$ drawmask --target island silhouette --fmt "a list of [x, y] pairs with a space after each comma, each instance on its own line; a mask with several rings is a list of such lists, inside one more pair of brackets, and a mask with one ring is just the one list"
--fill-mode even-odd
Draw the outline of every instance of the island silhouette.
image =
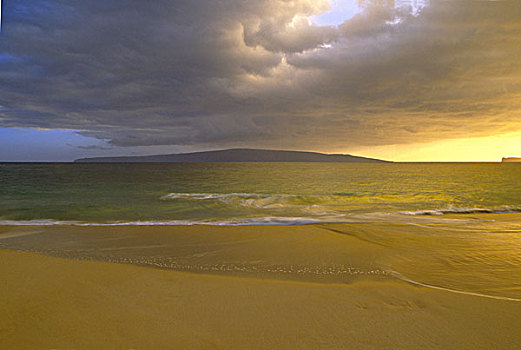
[[77, 159], [75, 162], [125, 162], [130, 163], [134, 162], [138, 163], [143, 162], [363, 162], [367, 163], [382, 162], [388, 162], [388, 161], [345, 154], [328, 154], [312, 152], [277, 150], [253, 149], [242, 149], [232, 149], [209, 151], [188, 153], [136, 156], [98, 157]]

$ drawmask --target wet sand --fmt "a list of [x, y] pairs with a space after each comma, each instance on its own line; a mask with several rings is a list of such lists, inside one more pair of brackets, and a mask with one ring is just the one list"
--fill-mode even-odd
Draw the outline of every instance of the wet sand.
[[220, 348], [224, 349], [297, 348], [415, 349], [419, 348], [512, 349], [521, 344], [521, 302], [460, 294], [410, 284], [386, 274], [377, 261], [385, 252], [385, 248], [338, 226], [259, 227], [0, 227], [0, 311], [0, 348], [19, 349], [48, 348]]
[[90, 226], [85, 227], [71, 226], [36, 226], [0, 227], [0, 249], [6, 249], [40, 253], [51, 256], [81, 260], [91, 260], [121, 263], [195, 273], [201, 273], [258, 278], [319, 282], [348, 283], [361, 278], [388, 277], [385, 271], [377, 267], [376, 260], [384, 255], [384, 247], [355, 237], [352, 231], [343, 229], [341, 225], [308, 225], [304, 226], [117, 226], [108, 227]]

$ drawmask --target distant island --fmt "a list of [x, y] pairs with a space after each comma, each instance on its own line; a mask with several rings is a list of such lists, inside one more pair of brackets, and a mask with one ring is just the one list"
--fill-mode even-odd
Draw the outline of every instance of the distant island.
[[367, 163], [388, 162], [383, 160], [356, 156], [345, 154], [327, 154], [311, 152], [275, 150], [252, 149], [229, 149], [223, 150], [188, 153], [141, 156], [98, 157], [78, 159], [74, 162], [106, 163], [121, 162], [131, 163], [152, 162], [363, 162]]
[[521, 157], [503, 157], [502, 160], [502, 162], [521, 162]]

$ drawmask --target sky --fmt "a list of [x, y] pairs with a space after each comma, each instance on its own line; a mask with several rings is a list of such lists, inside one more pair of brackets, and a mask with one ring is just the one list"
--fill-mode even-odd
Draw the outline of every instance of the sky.
[[4, 2], [0, 40], [0, 161], [68, 161], [79, 157], [171, 153], [242, 147], [345, 153], [401, 161], [498, 161], [504, 156], [521, 156], [521, 2], [517, 0], [382, 0], [149, 0], [10, 0]]

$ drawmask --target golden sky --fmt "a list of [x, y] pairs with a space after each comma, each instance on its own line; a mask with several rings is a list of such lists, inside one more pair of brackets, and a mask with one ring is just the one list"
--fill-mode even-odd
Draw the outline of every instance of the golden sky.
[[418, 143], [398, 145], [389, 145], [356, 149], [356, 153], [365, 156], [398, 161], [475, 161], [479, 162], [486, 161], [494, 162], [501, 161], [501, 157], [517, 156], [521, 156], [521, 132], [483, 137], [440, 140], [428, 143]]

